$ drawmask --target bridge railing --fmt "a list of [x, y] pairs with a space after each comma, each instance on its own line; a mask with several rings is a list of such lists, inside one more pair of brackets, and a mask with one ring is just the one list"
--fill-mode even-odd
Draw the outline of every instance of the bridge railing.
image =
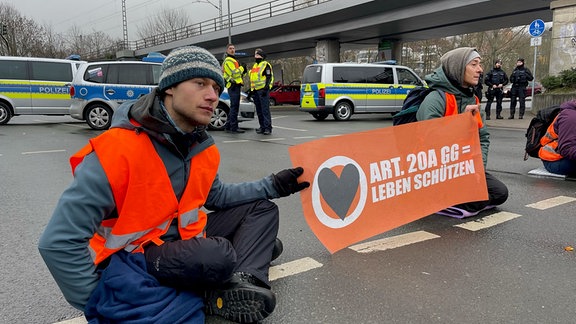
[[275, 0], [270, 2], [242, 10], [237, 12], [231, 13], [229, 18], [225, 15], [207, 20], [188, 26], [148, 37], [138, 40], [126, 43], [122, 42], [121, 49], [136, 50], [142, 49], [188, 38], [212, 32], [228, 29], [228, 23], [233, 27], [261, 20], [304, 9], [312, 6], [331, 1], [332, 0]]

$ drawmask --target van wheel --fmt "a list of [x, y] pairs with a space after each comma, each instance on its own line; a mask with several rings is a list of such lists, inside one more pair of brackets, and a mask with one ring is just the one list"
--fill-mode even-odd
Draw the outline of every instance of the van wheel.
[[315, 119], [320, 121], [324, 120], [328, 117], [328, 113], [311, 113], [311, 114]]
[[111, 124], [112, 118], [113, 113], [111, 108], [106, 105], [100, 103], [96, 103], [89, 106], [85, 113], [85, 118], [86, 122], [92, 129], [99, 130], [105, 130], [109, 128]]
[[335, 120], [342, 121], [346, 121], [350, 119], [352, 114], [352, 107], [350, 103], [345, 101], [340, 101], [334, 108], [334, 110], [333, 115]]
[[226, 123], [228, 119], [229, 109], [225, 104], [219, 103], [214, 112], [211, 118], [208, 128], [212, 130], [224, 130]]
[[6, 104], [2, 102], [0, 102], [0, 125], [4, 125], [4, 124], [8, 123], [12, 116], [12, 113], [10, 107]]

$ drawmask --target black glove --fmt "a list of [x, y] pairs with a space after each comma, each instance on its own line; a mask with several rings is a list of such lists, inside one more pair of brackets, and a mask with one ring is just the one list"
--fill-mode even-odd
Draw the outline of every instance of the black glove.
[[310, 183], [305, 181], [300, 183], [296, 179], [303, 174], [304, 170], [302, 167], [296, 167], [298, 168], [286, 169], [281, 171], [276, 174], [272, 174], [273, 185], [277, 192], [279, 193], [280, 197], [285, 197], [304, 189], [309, 187]]

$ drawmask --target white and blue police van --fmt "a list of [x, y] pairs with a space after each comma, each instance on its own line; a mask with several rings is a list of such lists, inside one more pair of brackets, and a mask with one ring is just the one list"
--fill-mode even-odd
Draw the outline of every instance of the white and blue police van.
[[68, 115], [70, 111], [70, 102], [69, 87], [79, 67], [83, 62], [78, 60], [45, 58], [0, 56], [0, 125], [8, 123], [13, 116], [24, 115]]
[[[134, 100], [153, 91], [158, 86], [161, 70], [161, 66], [164, 56], [160, 54], [151, 54], [139, 61], [109, 61], [82, 63], [73, 81], [70, 90], [71, 103], [70, 110], [71, 117], [80, 120], [84, 120], [93, 130], [104, 130], [110, 127], [114, 111], [124, 102]], [[229, 97], [226, 91], [220, 96], [220, 101], [208, 126], [214, 130], [223, 130], [227, 120], [230, 104]], [[240, 102], [239, 117], [248, 118], [254, 118], [255, 105], [245, 99]]]
[[412, 69], [405, 66], [397, 65], [392, 60], [380, 63], [328, 63], [307, 65], [303, 73], [303, 79], [301, 83], [301, 97], [299, 111], [310, 113], [316, 120], [324, 120], [331, 114], [336, 121], [345, 121], [350, 119], [353, 114], [387, 113], [394, 114], [401, 110], [403, 102], [410, 90], [427, 85]]

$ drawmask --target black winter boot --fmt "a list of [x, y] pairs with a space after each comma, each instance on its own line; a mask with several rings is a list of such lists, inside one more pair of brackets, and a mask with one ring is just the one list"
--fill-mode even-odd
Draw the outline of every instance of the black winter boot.
[[235, 272], [229, 281], [223, 287], [205, 292], [205, 313], [208, 315], [219, 315], [227, 320], [239, 323], [255, 323], [262, 320], [270, 315], [275, 308], [276, 302], [274, 293], [270, 290], [264, 287], [263, 283], [251, 274], [242, 272]]

